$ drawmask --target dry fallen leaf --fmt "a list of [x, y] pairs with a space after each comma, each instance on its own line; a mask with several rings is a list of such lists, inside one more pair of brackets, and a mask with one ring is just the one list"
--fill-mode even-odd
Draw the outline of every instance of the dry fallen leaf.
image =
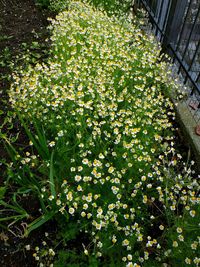
[[0, 240], [4, 241], [6, 244], [9, 238], [4, 232], [1, 232], [0, 235]]
[[195, 129], [196, 134], [200, 136], [200, 125], [197, 125]]

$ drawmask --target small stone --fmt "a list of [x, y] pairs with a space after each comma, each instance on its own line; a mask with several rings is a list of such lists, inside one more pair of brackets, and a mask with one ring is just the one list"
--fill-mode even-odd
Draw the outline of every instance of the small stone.
[[197, 125], [195, 129], [196, 134], [200, 136], [200, 125]]

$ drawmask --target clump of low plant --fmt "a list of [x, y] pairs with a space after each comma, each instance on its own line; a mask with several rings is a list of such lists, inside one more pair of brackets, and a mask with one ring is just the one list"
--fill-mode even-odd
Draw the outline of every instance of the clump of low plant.
[[[122, 0], [124, 1], [116, 0], [82, 0], [82, 3], [90, 4], [96, 8], [97, 8], [108, 14], [106, 15], [113, 16], [124, 17], [125, 15], [129, 15], [131, 11], [131, 9], [133, 5], [133, 0]], [[72, 3], [77, 1], [73, 0], [37, 0], [38, 5], [39, 5], [43, 8], [48, 8], [53, 11], [59, 12], [68, 9], [68, 6]]]
[[71, 0], [50, 0], [50, 10], [58, 12], [65, 10], [68, 8], [69, 2]]
[[118, 0], [87, 0], [88, 3], [95, 6], [95, 7], [100, 9], [106, 12], [108, 15], [112, 15], [120, 17], [124, 17], [124, 15], [128, 15], [130, 12], [133, 5], [133, 0], [126, 0], [122, 1]]
[[[191, 178], [190, 171], [185, 168], [184, 175], [177, 173], [175, 166], [182, 158], [174, 152], [172, 124], [168, 116], [174, 116], [173, 104], [163, 96], [162, 91], [173, 86], [173, 82], [168, 81], [165, 64], [159, 62], [160, 49], [152, 37], [144, 35], [137, 25], [133, 25], [125, 20], [110, 17], [88, 5], [78, 2], [74, 2], [69, 5], [68, 10], [59, 14], [50, 24], [52, 52], [47, 64], [39, 64], [14, 76], [15, 81], [10, 90], [10, 101], [30, 140], [29, 146], [21, 153], [13, 151], [13, 163], [9, 170], [11, 177], [25, 190], [29, 187], [29, 193], [38, 197], [41, 205], [41, 216], [27, 225], [26, 235], [54, 217], [60, 227], [60, 234], [66, 246], [75, 248], [80, 241], [79, 251], [71, 251], [66, 258], [60, 253], [63, 263], [78, 254], [91, 260], [82, 261], [88, 266], [108, 266], [113, 264], [121, 266], [152, 266], [169, 262], [175, 265], [199, 264], [198, 243], [197, 233], [198, 229], [197, 219], [199, 215], [198, 196], [199, 185], [197, 180]], [[185, 253], [181, 257], [181, 250]]]

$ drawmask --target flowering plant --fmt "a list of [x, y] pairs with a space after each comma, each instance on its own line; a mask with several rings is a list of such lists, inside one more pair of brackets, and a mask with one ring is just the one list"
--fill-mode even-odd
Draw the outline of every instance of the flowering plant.
[[[198, 211], [197, 204], [198, 183], [187, 176], [184, 181], [181, 174], [174, 178], [163, 162], [172, 155], [179, 161], [181, 157], [174, 154], [172, 124], [168, 116], [174, 116], [172, 103], [162, 95], [162, 91], [175, 85], [169, 81], [164, 63], [159, 63], [160, 48], [152, 36], [145, 36], [137, 25], [133, 25], [125, 20], [108, 16], [85, 3], [71, 2], [68, 10], [59, 14], [51, 23], [52, 55], [47, 64], [39, 64], [16, 76], [10, 91], [10, 101], [14, 109], [18, 114], [31, 141], [30, 148], [25, 157], [18, 155], [15, 166], [20, 165], [21, 181], [31, 175], [30, 181], [37, 180], [36, 185], [43, 211], [42, 218], [31, 223], [27, 229], [27, 234], [52, 217], [65, 217], [65, 222], [62, 227], [75, 229], [75, 237], [84, 232], [90, 241], [88, 244], [83, 244], [83, 251], [87, 257], [91, 255], [104, 260], [114, 258], [119, 265], [120, 260], [127, 266], [149, 266], [153, 261], [163, 263], [170, 259], [175, 265], [180, 263], [178, 257], [182, 250], [178, 249], [173, 259], [171, 248], [176, 249], [184, 239], [183, 228], [187, 234], [195, 229], [186, 228], [185, 221], [191, 224]], [[200, 240], [192, 240], [190, 254], [181, 264], [188, 264], [192, 262], [198, 266], [199, 258], [195, 255]], [[176, 161], [169, 159], [169, 168], [176, 166]]]

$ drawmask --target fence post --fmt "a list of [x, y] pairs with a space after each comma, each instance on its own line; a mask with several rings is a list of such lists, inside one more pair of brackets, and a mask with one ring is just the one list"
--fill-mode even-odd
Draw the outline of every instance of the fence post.
[[165, 31], [165, 36], [163, 42], [164, 46], [169, 44], [175, 44], [177, 40], [179, 33], [180, 33], [183, 21], [184, 15], [186, 11], [186, 7], [188, 3], [188, 0], [172, 0], [171, 2], [171, 6], [169, 12], [166, 26]]

